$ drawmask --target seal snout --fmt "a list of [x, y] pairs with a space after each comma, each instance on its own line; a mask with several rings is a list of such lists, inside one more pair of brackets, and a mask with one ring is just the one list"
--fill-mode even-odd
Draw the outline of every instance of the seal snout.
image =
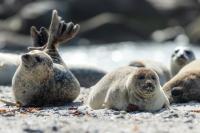
[[171, 92], [172, 96], [181, 96], [183, 93], [182, 89], [180, 88], [182, 87], [176, 87], [174, 88], [173, 88]]
[[147, 81], [146, 84], [147, 87], [154, 87], [153, 83], [151, 81]]
[[149, 92], [153, 92], [155, 87], [152, 81], [151, 80], [147, 80], [145, 83], [144, 87], [142, 88]]

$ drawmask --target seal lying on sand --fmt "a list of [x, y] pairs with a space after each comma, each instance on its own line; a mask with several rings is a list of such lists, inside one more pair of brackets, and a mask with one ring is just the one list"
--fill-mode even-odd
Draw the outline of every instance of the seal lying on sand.
[[40, 50], [34, 50], [21, 56], [21, 61], [19, 66], [16, 71], [12, 80], [13, 91], [15, 98], [16, 102], [23, 106], [35, 106], [52, 105], [63, 104], [67, 102], [71, 102], [76, 99], [80, 92], [80, 86], [77, 80], [74, 76], [68, 69], [65, 64], [62, 60], [57, 50], [58, 43], [66, 41], [72, 38], [78, 33], [79, 29], [79, 25], [75, 25], [72, 23], [66, 23], [60, 20], [61, 18], [57, 14], [57, 10], [53, 10], [52, 19], [49, 31], [48, 43], [44, 46], [42, 51]]
[[200, 64], [200, 60], [195, 60], [185, 66], [169, 81], [163, 86], [163, 88], [170, 100], [170, 102], [180, 103], [181, 102], [186, 102], [195, 100], [196, 101], [200, 101]]
[[130, 66], [139, 67], [143, 67], [151, 69], [156, 72], [159, 77], [160, 82], [161, 86], [165, 83], [170, 80], [171, 76], [170, 72], [166, 66], [165, 66], [161, 63], [156, 61], [146, 60], [137, 60], [132, 62], [128, 65]]
[[179, 71], [179, 70], [192, 61], [196, 59], [194, 58], [196, 58], [194, 53], [191, 49], [187, 47], [180, 46], [176, 48], [175, 49], [172, 54], [171, 57], [171, 64], [170, 62], [171, 72], [172, 76], [175, 76]]
[[89, 95], [88, 102], [88, 104], [92, 109], [110, 108], [118, 110], [122, 110], [133, 111], [139, 109], [137, 110], [146, 111], [155, 111], [160, 109], [164, 106], [169, 106], [169, 102], [162, 89], [159, 82], [159, 79], [156, 73], [150, 69], [144, 68], [140, 68], [127, 66], [118, 69], [112, 72], [105, 75], [96, 85], [91, 88], [92, 89]]

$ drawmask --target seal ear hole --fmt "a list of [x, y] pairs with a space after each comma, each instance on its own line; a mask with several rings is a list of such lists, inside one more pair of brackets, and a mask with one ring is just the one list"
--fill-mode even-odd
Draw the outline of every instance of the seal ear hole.
[[35, 58], [37, 62], [40, 62], [38, 63], [42, 62], [42, 59], [40, 57], [36, 56]]

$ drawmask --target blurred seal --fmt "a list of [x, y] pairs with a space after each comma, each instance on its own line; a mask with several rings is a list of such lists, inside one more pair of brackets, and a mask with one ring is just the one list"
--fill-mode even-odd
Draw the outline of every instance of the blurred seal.
[[200, 101], [200, 64], [200, 60], [195, 60], [185, 66], [169, 81], [163, 86], [163, 88], [170, 100], [170, 102], [181, 103], [181, 102], [196, 101]]
[[194, 52], [188, 47], [180, 46], [176, 48], [175, 48], [171, 56], [171, 64], [170, 62], [171, 72], [172, 76], [175, 76], [179, 71], [182, 68], [187, 64], [194, 60], [195, 60], [195, 57], [196, 59]]

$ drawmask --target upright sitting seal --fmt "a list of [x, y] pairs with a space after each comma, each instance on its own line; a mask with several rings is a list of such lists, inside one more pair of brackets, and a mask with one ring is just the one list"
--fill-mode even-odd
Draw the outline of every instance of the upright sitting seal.
[[159, 82], [159, 79], [156, 73], [150, 69], [144, 68], [139, 68], [127, 66], [118, 69], [106, 75], [94, 86], [93, 86], [91, 91], [89, 95], [88, 102], [89, 106], [94, 109], [109, 108], [120, 110], [135, 111], [133, 110], [150, 111], [155, 111], [159, 110], [164, 106], [169, 106], [169, 102], [162, 89]]
[[[79, 29], [79, 25], [75, 25], [72, 23], [66, 23], [60, 20], [62, 18], [57, 15], [57, 10], [53, 10], [52, 19], [49, 30], [49, 34], [48, 43], [39, 50], [33, 50], [21, 56], [21, 61], [19, 66], [16, 71], [12, 80], [13, 91], [15, 98], [16, 102], [23, 106], [35, 106], [52, 105], [63, 104], [67, 102], [71, 102], [76, 99], [80, 92], [80, 86], [77, 80], [74, 76], [68, 69], [65, 64], [62, 60], [59, 54], [57, 49], [58, 43], [66, 41], [72, 38], [78, 33]], [[40, 49], [38, 47], [34, 49]]]
[[185, 66], [169, 81], [163, 86], [163, 88], [170, 100], [170, 102], [180, 103], [181, 102], [186, 102], [195, 100], [196, 101], [200, 101], [200, 64], [200, 60], [195, 60]]
[[[77, 66], [71, 66], [69, 65], [68, 67], [71, 72], [72, 72], [79, 82], [81, 87], [85, 87], [88, 88], [96, 84], [106, 73], [104, 70], [94, 67], [88, 66], [81, 66], [75, 65]], [[38, 48], [39, 49], [43, 48], [44, 45], [46, 45], [49, 35], [48, 37], [48, 31], [45, 27], [41, 27], [39, 31], [33, 26], [32, 28], [31, 26], [31, 37], [32, 35], [34, 49]], [[31, 47], [30, 49], [32, 49]]]
[[172, 76], [174, 76], [178, 73], [181, 68], [182, 68], [187, 64], [194, 60], [195, 60], [195, 55], [193, 51], [190, 48], [186, 47], [180, 46], [176, 48], [175, 49], [172, 54], [171, 57], [171, 64], [170, 62], [171, 72]]
[[171, 76], [169, 69], [161, 63], [156, 61], [148, 60], [138, 60], [130, 62], [129, 66], [139, 67], [143, 67], [151, 69], [156, 72], [159, 77], [160, 82], [161, 86], [165, 84], [163, 83], [165, 83], [170, 80]]

